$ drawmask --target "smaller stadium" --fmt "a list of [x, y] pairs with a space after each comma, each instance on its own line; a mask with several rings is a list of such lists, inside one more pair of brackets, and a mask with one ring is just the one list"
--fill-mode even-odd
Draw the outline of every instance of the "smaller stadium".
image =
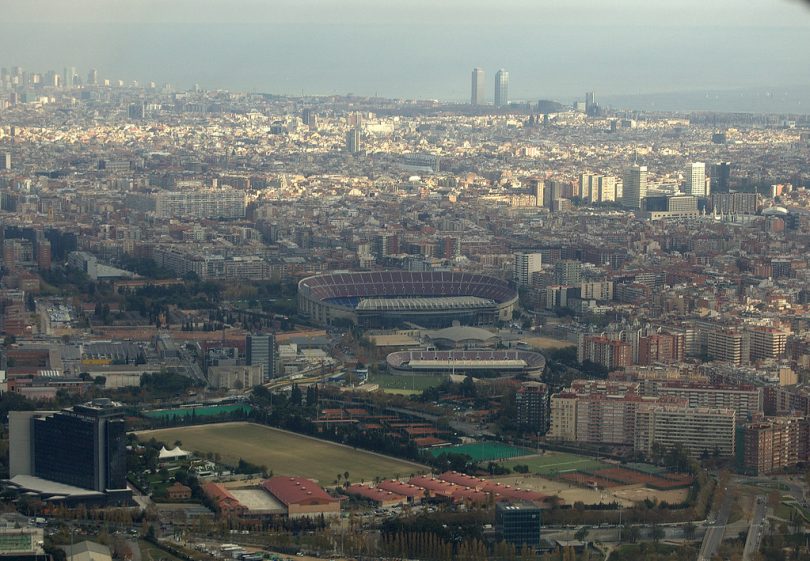
[[396, 374], [432, 376], [469, 375], [473, 377], [494, 378], [525, 376], [531, 379], [540, 379], [546, 365], [546, 358], [538, 352], [519, 350], [499, 350], [476, 349], [470, 350], [427, 351], [423, 350], [394, 352], [388, 355], [386, 359], [389, 372]]
[[362, 327], [393, 327], [408, 324], [431, 328], [449, 327], [456, 321], [463, 325], [490, 325], [510, 319], [518, 297], [516, 290], [505, 281], [494, 277], [474, 273], [454, 272], [377, 271], [373, 272], [348, 272], [319, 275], [302, 279], [298, 284], [299, 313], [320, 325], [329, 325], [338, 320], [351, 322]]

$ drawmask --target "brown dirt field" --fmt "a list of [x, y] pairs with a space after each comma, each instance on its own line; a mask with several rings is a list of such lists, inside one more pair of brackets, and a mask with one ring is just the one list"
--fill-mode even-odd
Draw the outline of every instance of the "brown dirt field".
[[546, 350], [551, 350], [573, 346], [576, 344], [565, 340], [556, 339], [540, 336], [531, 336], [523, 339], [528, 345]]
[[585, 504], [611, 503], [615, 501], [624, 506], [628, 507], [647, 498], [665, 501], [671, 504], [681, 502], [686, 499], [688, 493], [687, 489], [660, 491], [634, 485], [595, 490], [581, 487], [561, 481], [550, 480], [538, 476], [529, 475], [525, 476], [510, 476], [494, 478], [500, 483], [560, 496], [568, 505], [581, 500]]

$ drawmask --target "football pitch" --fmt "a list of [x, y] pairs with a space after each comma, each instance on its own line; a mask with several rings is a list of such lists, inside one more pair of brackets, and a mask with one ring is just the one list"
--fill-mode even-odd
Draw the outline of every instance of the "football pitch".
[[175, 441], [181, 441], [183, 449], [203, 454], [218, 453], [224, 463], [235, 466], [240, 458], [257, 465], [264, 465], [276, 475], [295, 475], [317, 480], [323, 485], [331, 485], [339, 474], [348, 473], [351, 482], [373, 481], [375, 477], [388, 478], [398, 475], [403, 476], [430, 471], [426, 466], [345, 446], [252, 423], [231, 422], [225, 423], [144, 431], [136, 433], [140, 440], [147, 441], [153, 437], [171, 447]]
[[609, 465], [590, 457], [561, 452], [552, 452], [550, 451], [543, 454], [533, 455], [520, 458], [503, 461], [502, 464], [507, 467], [512, 468], [516, 465], [528, 465], [530, 473], [535, 473], [540, 475], [553, 477], [564, 473], [578, 471], [588, 471], [597, 470], [601, 468], [610, 467]]

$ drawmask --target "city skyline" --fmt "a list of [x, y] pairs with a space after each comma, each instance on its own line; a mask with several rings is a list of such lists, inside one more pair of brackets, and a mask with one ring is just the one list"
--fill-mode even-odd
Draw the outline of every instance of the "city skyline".
[[[677, 11], [629, 0], [609, 9], [594, 2], [579, 0], [562, 10], [549, 3], [508, 2], [521, 12], [495, 11], [480, 2], [453, 12], [456, 1], [443, 6], [428, 19], [396, 2], [383, 8], [359, 0], [346, 4], [340, 16], [353, 21], [351, 32], [327, 16], [336, 10], [334, 3], [314, 0], [297, 6], [287, 5], [272, 15], [257, 2], [239, 2], [252, 16], [210, 0], [192, 9], [194, 24], [178, 17], [187, 1], [168, 4], [140, 0], [112, 9], [96, 0], [84, 0], [66, 9], [49, 0], [27, 3], [12, 0], [0, 25], [0, 48], [9, 63], [34, 68], [93, 67], [112, 79], [170, 82], [185, 90], [198, 82], [203, 88], [299, 95], [353, 94], [397, 98], [469, 101], [471, 92], [463, 76], [473, 67], [509, 69], [515, 81], [509, 96], [516, 100], [556, 99], [565, 103], [593, 88], [603, 104], [623, 105], [610, 98], [697, 91], [705, 95], [676, 106], [661, 99], [644, 100], [646, 109], [713, 109], [721, 104], [738, 103], [736, 110], [746, 110], [739, 91], [756, 89], [758, 111], [780, 110], [808, 111], [810, 100], [804, 79], [796, 70], [805, 66], [810, 54], [802, 25], [810, 21], [810, 10], [798, 2], [757, 0], [725, 11], [731, 2], [689, 3], [690, 8]], [[543, 34], [533, 33], [528, 16], [542, 11]], [[600, 41], [602, 26], [610, 24], [613, 41]], [[635, 49], [637, 42], [648, 44], [649, 48]], [[331, 45], [344, 44], [339, 54]], [[542, 58], [528, 55], [542, 51]]]

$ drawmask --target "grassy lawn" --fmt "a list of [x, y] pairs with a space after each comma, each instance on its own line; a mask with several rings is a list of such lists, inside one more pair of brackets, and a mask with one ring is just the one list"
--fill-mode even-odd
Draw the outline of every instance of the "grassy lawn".
[[[388, 374], [376, 374], [369, 377], [369, 383], [378, 384], [382, 390], [398, 390], [407, 391], [411, 393], [420, 393], [425, 389], [437, 386], [441, 384], [443, 379], [439, 377], [429, 376], [411, 376]], [[403, 393], [399, 391], [393, 391], [389, 393]]]
[[184, 449], [204, 453], [219, 453], [223, 461], [235, 466], [240, 458], [257, 465], [267, 466], [275, 475], [295, 475], [317, 480], [324, 485], [332, 484], [338, 473], [349, 472], [351, 482], [372, 481], [376, 476], [389, 477], [427, 471], [427, 467], [386, 456], [382, 456], [325, 441], [294, 434], [258, 424], [236, 422], [218, 424], [144, 431], [137, 433], [141, 440], [148, 440], [153, 437], [160, 441], [171, 443], [180, 440]]
[[576, 471], [590, 471], [601, 468], [608, 467], [608, 465], [592, 458], [568, 453], [558, 452], [546, 452], [545, 454], [539, 455], [535, 455], [517, 459], [512, 459], [501, 462], [507, 467], [512, 468], [516, 465], [528, 465], [530, 472], [546, 476], [554, 476], [560, 473]]

